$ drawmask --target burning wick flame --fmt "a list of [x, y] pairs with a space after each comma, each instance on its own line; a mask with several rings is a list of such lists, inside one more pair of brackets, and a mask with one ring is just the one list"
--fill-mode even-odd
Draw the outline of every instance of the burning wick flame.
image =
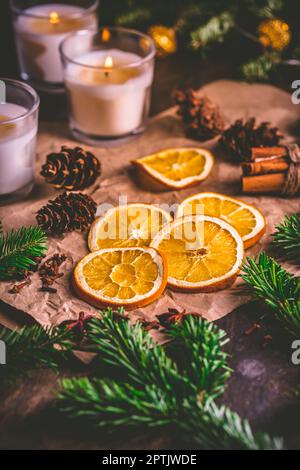
[[59, 18], [59, 14], [56, 12], [52, 12], [50, 15], [50, 23], [54, 25], [59, 23], [60, 19]]
[[112, 68], [113, 66], [113, 61], [112, 57], [108, 56], [105, 60], [104, 67], [108, 69]]
[[105, 60], [104, 65], [105, 70], [106, 68], [105, 72], [105, 75], [108, 76], [113, 66], [113, 61], [112, 57], [108, 56]]

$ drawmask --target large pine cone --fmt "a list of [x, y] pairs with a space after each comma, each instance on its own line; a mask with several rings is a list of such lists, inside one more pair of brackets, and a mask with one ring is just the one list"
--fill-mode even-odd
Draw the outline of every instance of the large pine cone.
[[269, 123], [264, 122], [257, 126], [255, 118], [251, 118], [244, 122], [242, 119], [238, 120], [227, 129], [224, 132], [220, 140], [220, 143], [223, 149], [234, 159], [238, 161], [247, 161], [251, 156], [251, 149], [254, 147], [269, 147], [278, 146], [283, 136], [281, 132], [275, 127], [271, 127]]
[[38, 211], [36, 218], [39, 226], [48, 233], [55, 235], [61, 235], [66, 232], [70, 232], [76, 230], [80, 230], [82, 231], [89, 227], [91, 223], [95, 220], [95, 216], [97, 208], [97, 204], [90, 196], [80, 193], [69, 193], [65, 192], [56, 198], [50, 201]]
[[71, 148], [62, 145], [61, 152], [48, 154], [46, 163], [42, 167], [41, 174], [49, 184], [53, 185], [56, 189], [77, 190], [82, 190], [92, 185], [100, 174], [101, 172], [101, 165], [97, 158], [90, 152], [86, 151], [79, 147]]
[[198, 140], [202, 141], [210, 139], [220, 134], [224, 129], [224, 122], [219, 109], [208, 97], [198, 97], [196, 92], [191, 89], [186, 91], [177, 91], [175, 94], [175, 103], [179, 106], [178, 113], [181, 117], [183, 122], [186, 126], [186, 131], [187, 135]]

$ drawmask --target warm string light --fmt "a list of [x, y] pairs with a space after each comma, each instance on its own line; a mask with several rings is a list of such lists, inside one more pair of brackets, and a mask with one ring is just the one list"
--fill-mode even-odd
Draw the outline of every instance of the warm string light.
[[59, 15], [58, 13], [54, 11], [50, 15], [50, 23], [54, 25], [58, 24], [60, 20]]

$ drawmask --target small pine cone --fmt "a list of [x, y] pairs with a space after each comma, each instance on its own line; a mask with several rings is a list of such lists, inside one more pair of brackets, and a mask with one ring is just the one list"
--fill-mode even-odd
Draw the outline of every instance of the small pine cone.
[[70, 232], [76, 230], [84, 231], [94, 221], [97, 208], [97, 204], [95, 202], [90, 196], [80, 193], [69, 193], [65, 192], [53, 200], [51, 200], [39, 210], [36, 217], [38, 225], [43, 228], [46, 232], [55, 235], [61, 235], [66, 232]]
[[53, 185], [56, 189], [77, 190], [82, 190], [92, 185], [100, 174], [101, 172], [101, 165], [97, 158], [90, 152], [86, 151], [79, 147], [71, 148], [62, 145], [61, 151], [57, 153], [52, 153], [47, 156], [47, 161], [42, 167], [41, 174], [49, 184]]
[[255, 118], [251, 118], [244, 122], [241, 118], [238, 120], [227, 129], [224, 132], [220, 140], [220, 143], [224, 150], [234, 159], [238, 161], [248, 161], [251, 155], [251, 148], [256, 147], [269, 147], [278, 146], [283, 136], [281, 132], [275, 127], [271, 127], [269, 123], [264, 122], [257, 126], [256, 123]]
[[183, 122], [186, 126], [187, 135], [198, 140], [202, 141], [210, 139], [220, 134], [224, 129], [224, 122], [219, 109], [208, 97], [198, 97], [196, 92], [191, 89], [186, 91], [177, 91], [175, 94], [175, 103], [179, 106], [178, 115], [181, 116]]

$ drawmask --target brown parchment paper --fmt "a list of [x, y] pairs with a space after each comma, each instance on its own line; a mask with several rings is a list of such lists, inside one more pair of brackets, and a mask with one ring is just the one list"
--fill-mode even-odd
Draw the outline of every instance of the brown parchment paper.
[[[216, 149], [216, 139], [204, 144], [185, 138], [182, 125], [176, 116], [175, 109], [172, 108], [152, 119], [146, 132], [133, 140], [125, 142], [119, 145], [92, 149], [102, 163], [103, 173], [98, 182], [86, 192], [92, 195], [98, 204], [106, 203], [117, 204], [120, 196], [127, 197], [128, 202], [165, 203], [170, 205], [181, 201], [188, 196], [201, 191], [213, 191], [241, 197], [245, 201], [254, 204], [264, 213], [268, 222], [267, 233], [255, 247], [247, 251], [247, 255], [254, 255], [267, 247], [275, 224], [281, 221], [284, 215], [298, 210], [299, 198], [287, 199], [276, 197], [248, 197], [241, 194], [239, 181], [240, 175], [239, 167], [224, 160], [220, 152], [216, 152], [216, 162], [212, 173], [205, 182], [186, 190], [156, 194], [148, 192], [137, 185], [130, 168], [130, 160], [137, 158], [168, 147], [179, 146], [203, 146], [212, 150]], [[57, 281], [57, 295], [40, 292], [40, 281], [36, 273], [32, 278], [32, 284], [17, 294], [8, 294], [9, 284], [0, 282], [0, 296], [1, 300], [30, 315], [42, 325], [55, 325], [65, 320], [77, 318], [80, 311], [97, 314], [95, 309], [74, 296], [70, 286], [71, 273], [76, 262], [88, 252], [85, 235], [76, 232], [69, 234], [62, 239], [49, 238], [49, 255], [57, 252], [66, 254], [68, 259], [61, 269], [66, 275]], [[217, 81], [204, 87], [201, 91], [221, 106], [227, 125], [238, 118], [254, 116], [260, 121], [269, 121], [280, 128], [287, 136], [287, 141], [295, 141], [300, 109], [291, 102], [290, 95], [272, 86], [226, 81]], [[3, 221], [4, 229], [35, 223], [35, 213], [48, 199], [57, 196], [58, 192], [47, 185], [39, 175], [40, 167], [49, 152], [58, 150], [62, 144], [75, 145], [68, 132], [67, 125], [60, 123], [42, 123], [39, 130], [37, 168], [37, 184], [32, 194], [26, 200], [0, 208], [0, 217]], [[209, 320], [216, 320], [229, 313], [249, 300], [246, 296], [241, 294], [238, 280], [232, 288], [215, 293], [205, 294], [190, 294], [177, 293], [167, 290], [162, 297], [152, 304], [142, 309], [130, 312], [130, 316], [141, 315], [149, 319], [171, 307], [191, 310], [200, 313]]]

